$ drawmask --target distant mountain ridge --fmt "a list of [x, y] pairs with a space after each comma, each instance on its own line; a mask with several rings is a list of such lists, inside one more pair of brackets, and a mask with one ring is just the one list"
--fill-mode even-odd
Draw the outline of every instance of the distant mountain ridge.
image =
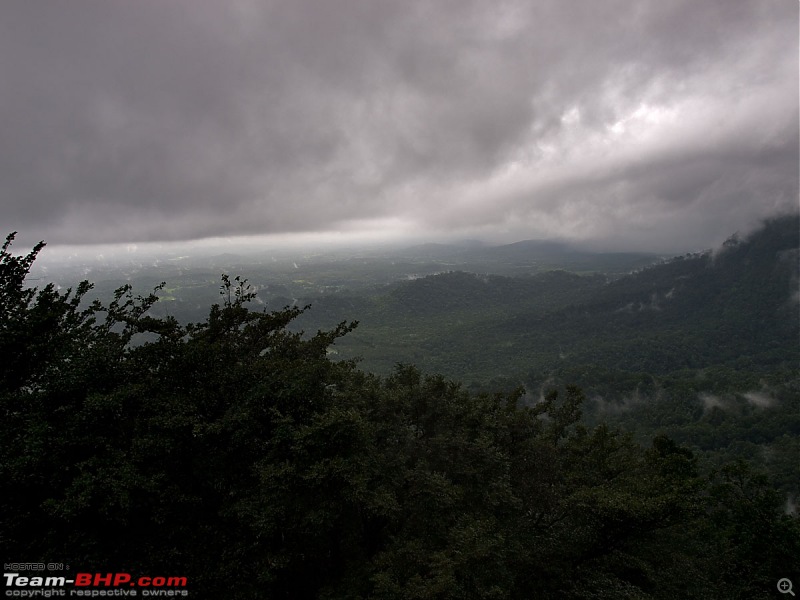
[[[337, 315], [325, 298], [308, 298], [318, 309], [328, 317], [357, 317], [363, 325], [342, 343], [348, 356], [363, 356], [365, 368], [384, 372], [396, 362], [406, 361], [464, 379], [531, 370], [548, 371], [569, 363], [599, 365], [609, 368], [657, 373], [722, 364], [760, 369], [800, 363], [798, 269], [800, 254], [800, 216], [790, 215], [770, 220], [747, 238], [728, 242], [721, 249], [672, 258], [612, 280], [600, 275], [580, 276], [560, 270], [522, 277], [486, 276], [462, 272], [445, 272], [394, 285], [368, 302], [359, 302], [360, 315]], [[523, 243], [500, 248], [517, 250], [530, 245]]]
[[544, 239], [532, 239], [497, 245], [490, 245], [478, 243], [464, 244], [429, 243], [412, 246], [392, 253], [398, 256], [419, 260], [442, 261], [455, 267], [459, 270], [482, 273], [499, 273], [512, 275], [558, 268], [580, 272], [608, 272], [619, 274], [644, 267], [660, 260], [665, 255], [643, 252], [599, 252], [589, 251], [564, 241]]

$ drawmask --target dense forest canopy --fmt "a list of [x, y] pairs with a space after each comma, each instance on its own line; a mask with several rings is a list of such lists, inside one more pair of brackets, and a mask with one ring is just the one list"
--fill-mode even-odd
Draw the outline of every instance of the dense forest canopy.
[[[141, 297], [123, 286], [108, 301], [90, 300], [90, 283], [67, 290], [28, 287], [25, 280], [42, 246], [15, 256], [10, 235], [0, 255], [0, 480], [0, 530], [6, 557], [33, 561], [68, 560], [79, 569], [187, 575], [192, 595], [207, 598], [772, 598], [780, 577], [799, 578], [800, 520], [787, 510], [787, 493], [797, 492], [797, 463], [784, 462], [796, 452], [800, 423], [795, 304], [787, 284], [797, 272], [796, 244], [785, 246], [795, 220], [774, 222], [768, 235], [730, 244], [721, 253], [685, 257], [607, 284], [568, 307], [555, 291], [527, 314], [498, 314], [492, 335], [518, 346], [528, 332], [531, 368], [517, 387], [514, 377], [499, 378], [497, 392], [483, 384], [472, 388], [404, 363], [379, 376], [360, 369], [355, 361], [331, 359], [360, 329], [346, 320], [307, 336], [295, 327], [314, 312], [295, 307], [271, 312], [256, 308], [246, 279], [222, 277], [219, 301], [200, 322], [184, 323], [153, 311], [158, 291]], [[418, 315], [415, 293], [435, 295], [439, 283], [470, 286], [472, 303], [488, 283], [462, 273], [394, 289], [389, 297]], [[653, 401], [627, 408], [610, 400], [621, 386]], [[595, 285], [567, 274], [552, 274], [553, 290]], [[778, 463], [758, 463], [746, 443], [770, 448]], [[551, 361], [555, 352], [580, 357], [568, 365]], [[640, 424], [635, 436], [617, 427], [630, 419]], [[465, 308], [456, 297], [444, 314]], [[759, 439], [737, 439], [743, 430]]]

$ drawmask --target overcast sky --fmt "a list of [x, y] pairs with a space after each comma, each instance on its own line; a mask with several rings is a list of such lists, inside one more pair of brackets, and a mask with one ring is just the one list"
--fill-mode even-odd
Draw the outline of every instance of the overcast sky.
[[494, 241], [560, 237], [607, 242], [611, 247], [677, 251], [707, 247], [769, 215], [798, 206], [798, 2], [794, 0], [439, 0], [421, 3], [411, 0], [77, 0], [59, 1], [3, 0], [0, 4], [0, 221], [5, 231], [20, 230], [19, 242], [44, 239], [51, 244], [162, 241], [296, 232], [349, 235], [483, 238]]

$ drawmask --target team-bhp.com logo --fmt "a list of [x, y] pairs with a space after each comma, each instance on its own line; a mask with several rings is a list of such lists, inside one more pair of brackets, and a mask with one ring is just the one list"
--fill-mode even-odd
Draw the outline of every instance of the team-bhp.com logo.
[[108, 596], [134, 596], [165, 597], [188, 596], [187, 577], [147, 576], [136, 577], [124, 572], [114, 573], [78, 573], [72, 578], [61, 576], [42, 576], [22, 575], [18, 573], [4, 573], [6, 596], [25, 598], [71, 596], [97, 597]]

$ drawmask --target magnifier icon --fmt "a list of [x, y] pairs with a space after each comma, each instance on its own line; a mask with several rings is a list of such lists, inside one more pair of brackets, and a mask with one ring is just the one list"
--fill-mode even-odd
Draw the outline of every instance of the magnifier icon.
[[787, 578], [781, 578], [777, 583], [777, 587], [779, 592], [783, 594], [791, 594], [794, 598], [795, 594], [792, 589], [793, 587], [792, 581]]

